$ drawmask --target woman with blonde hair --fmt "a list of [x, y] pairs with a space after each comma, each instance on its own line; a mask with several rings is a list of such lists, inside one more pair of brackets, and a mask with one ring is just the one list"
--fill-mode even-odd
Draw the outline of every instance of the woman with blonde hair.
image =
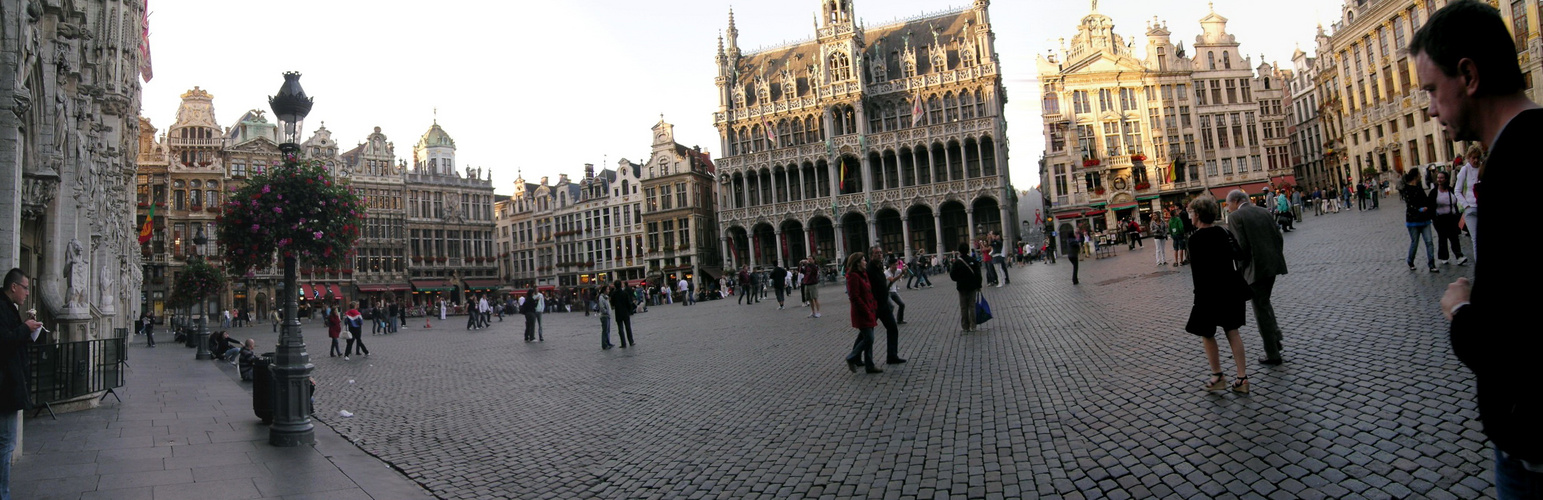
[[858, 329], [858, 335], [852, 350], [845, 359], [849, 371], [855, 372], [859, 364], [863, 364], [866, 373], [880, 373], [884, 371], [875, 366], [873, 359], [874, 330], [877, 324], [877, 305], [866, 272], [867, 258], [862, 251], [849, 255], [845, 266], [847, 294], [851, 302], [851, 316], [852, 326]]
[[1475, 189], [1481, 178], [1485, 161], [1485, 152], [1482, 144], [1476, 142], [1466, 150], [1463, 157], [1466, 161], [1457, 174], [1453, 184], [1453, 190], [1456, 194], [1461, 216], [1458, 222], [1458, 229], [1466, 229], [1471, 239], [1472, 249], [1470, 253], [1476, 262], [1477, 256], [1477, 230], [1478, 218], [1477, 201], [1475, 195]]

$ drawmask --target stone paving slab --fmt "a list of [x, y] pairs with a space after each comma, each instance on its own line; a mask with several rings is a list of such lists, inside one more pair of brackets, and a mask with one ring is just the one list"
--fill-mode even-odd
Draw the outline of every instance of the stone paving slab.
[[194, 360], [195, 351], [165, 339], [154, 349], [146, 349], [140, 337], [130, 345], [126, 387], [118, 389], [122, 403], [109, 396], [98, 408], [58, 415], [58, 421], [45, 415], [25, 419], [24, 453], [12, 470], [13, 498], [128, 499], [231, 499], [296, 497], [397, 499], [430, 497], [429, 492], [357, 447], [318, 422], [316, 447], [275, 448], [267, 445], [268, 429], [252, 413], [249, 383], [240, 382], [233, 366], [222, 362]]
[[[516, 317], [480, 331], [464, 331], [464, 316], [424, 327], [419, 317], [397, 335], [364, 337], [374, 356], [328, 359], [324, 331], [313, 321], [304, 325], [318, 380], [317, 416], [357, 446], [358, 461], [334, 459], [335, 469], [369, 489], [350, 467], [382, 468], [375, 455], [442, 498], [1492, 498], [1491, 454], [1476, 418], [1471, 374], [1452, 356], [1437, 303], [1444, 286], [1469, 269], [1446, 265], [1443, 275], [1406, 271], [1401, 211], [1391, 209], [1309, 217], [1285, 238], [1291, 271], [1276, 284], [1275, 304], [1285, 335], [1285, 366], [1270, 368], [1250, 362], [1253, 395], [1207, 394], [1198, 389], [1207, 371], [1200, 341], [1181, 330], [1193, 297], [1188, 268], [1156, 267], [1150, 247], [1082, 264], [1082, 286], [1071, 286], [1068, 263], [1014, 267], [1010, 286], [985, 290], [997, 315], [980, 334], [959, 333], [952, 284], [944, 275], [933, 289], [901, 291], [908, 305], [899, 350], [911, 361], [876, 375], [848, 373], [842, 360], [854, 337], [842, 288], [825, 286], [823, 318], [807, 319], [808, 308], [712, 301], [689, 307], [657, 306], [635, 318], [638, 347], [600, 351], [597, 318], [571, 312], [544, 315], [546, 342], [524, 343]], [[240, 441], [242, 414], [204, 416], [217, 397], [193, 397], [120, 414], [133, 419], [98, 419], [79, 436], [107, 447], [114, 438], [166, 436], [139, 428], [196, 431], [205, 444], [174, 443], [173, 449], [200, 450]], [[246, 455], [270, 469], [264, 474], [252, 464], [188, 469], [196, 481], [249, 480], [263, 495], [288, 494], [270, 479], [312, 469], [275, 471], [274, 450], [258, 445]], [[61, 465], [95, 462], [99, 470], [152, 448], [87, 450], [62, 444], [45, 456]], [[278, 336], [263, 324], [233, 333], [271, 346]], [[1242, 334], [1251, 359], [1262, 354], [1252, 312]], [[365, 498], [357, 489], [311, 493], [313, 498]], [[185, 454], [147, 455], [164, 465]], [[329, 472], [317, 484], [343, 483]], [[881, 330], [875, 352], [886, 349]]]

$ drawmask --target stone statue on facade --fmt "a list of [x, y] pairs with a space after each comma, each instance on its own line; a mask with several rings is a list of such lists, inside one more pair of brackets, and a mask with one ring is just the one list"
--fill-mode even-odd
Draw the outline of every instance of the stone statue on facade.
[[84, 248], [79, 239], [71, 239], [66, 248], [66, 263], [63, 272], [67, 282], [65, 302], [67, 308], [83, 308], [87, 306], [88, 302], [86, 290], [89, 280], [89, 263], [86, 258]]
[[98, 288], [100, 296], [98, 302], [99, 309], [109, 310], [115, 305], [115, 275], [118, 271], [111, 268], [108, 263], [104, 262], [101, 266], [100, 279]]

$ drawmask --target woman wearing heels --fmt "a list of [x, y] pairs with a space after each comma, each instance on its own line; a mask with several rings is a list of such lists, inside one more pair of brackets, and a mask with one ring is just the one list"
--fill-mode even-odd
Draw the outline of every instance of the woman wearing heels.
[[866, 373], [882, 373], [883, 370], [876, 367], [873, 361], [874, 330], [877, 324], [877, 307], [866, 272], [867, 260], [864, 253], [858, 252], [852, 254], [847, 260], [845, 269], [846, 273], [847, 294], [851, 302], [851, 316], [852, 326], [858, 329], [858, 335], [852, 350], [845, 359], [849, 371], [856, 372], [858, 364], [864, 365]]
[[341, 318], [335, 310], [325, 316], [325, 323], [328, 329], [328, 334], [331, 340], [331, 348], [329, 353], [329, 357], [335, 357], [345, 355], [339, 345], [339, 339], [341, 335], [342, 327], [342, 323]]
[[1220, 211], [1219, 206], [1213, 198], [1205, 196], [1191, 202], [1189, 211], [1197, 228], [1189, 238], [1188, 244], [1195, 295], [1195, 302], [1185, 328], [1187, 332], [1203, 337], [1204, 348], [1212, 374], [1203, 388], [1207, 391], [1222, 391], [1228, 388], [1220, 365], [1218, 344], [1214, 336], [1218, 327], [1225, 332], [1236, 367], [1236, 377], [1230, 388], [1235, 392], [1248, 394], [1249, 387], [1244, 348], [1240, 338], [1239, 329], [1245, 322], [1245, 305], [1251, 296], [1250, 288], [1236, 267], [1236, 244], [1228, 230], [1214, 225]]

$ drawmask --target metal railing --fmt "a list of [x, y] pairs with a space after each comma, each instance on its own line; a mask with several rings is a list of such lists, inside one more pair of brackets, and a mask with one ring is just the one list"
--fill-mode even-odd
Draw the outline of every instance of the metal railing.
[[124, 386], [127, 349], [127, 338], [121, 337], [86, 341], [28, 345], [27, 354], [30, 364], [30, 396], [32, 401], [41, 406], [33, 416], [39, 415], [45, 409], [53, 416], [52, 404], [104, 391], [100, 400], [110, 394], [122, 401], [113, 389]]

